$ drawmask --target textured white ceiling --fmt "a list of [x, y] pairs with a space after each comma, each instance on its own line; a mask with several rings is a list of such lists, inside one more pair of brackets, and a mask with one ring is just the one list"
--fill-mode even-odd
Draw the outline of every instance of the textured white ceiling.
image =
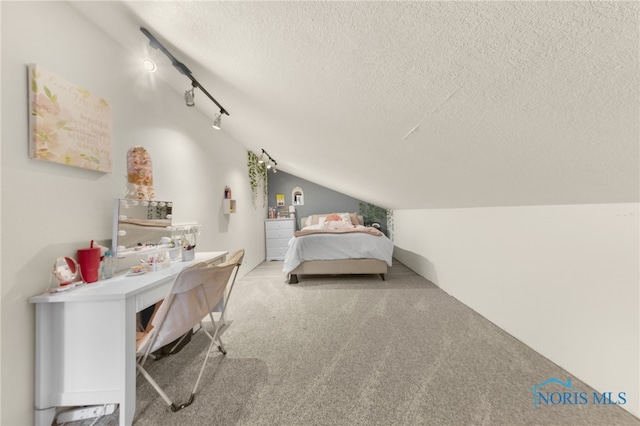
[[[639, 6], [638, 2], [299, 2], [130, 1], [124, 2], [78, 2], [74, 6], [125, 45], [141, 54], [149, 46], [139, 27], [146, 26], [232, 115], [223, 119], [223, 130], [255, 153], [264, 147], [278, 162], [279, 169], [341, 192], [387, 208], [433, 208], [621, 202], [639, 201]], [[190, 83], [165, 61], [166, 78], [181, 96]], [[202, 113], [213, 115], [214, 105], [208, 100], [196, 104]]]

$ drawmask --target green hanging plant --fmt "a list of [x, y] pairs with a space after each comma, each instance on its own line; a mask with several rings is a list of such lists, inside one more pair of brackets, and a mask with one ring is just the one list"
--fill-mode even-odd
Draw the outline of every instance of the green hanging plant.
[[267, 170], [265, 164], [259, 162], [258, 156], [251, 151], [247, 151], [249, 180], [252, 193], [252, 201], [254, 208], [257, 208], [257, 199], [258, 189], [262, 184], [263, 200], [263, 208], [265, 205], [268, 193], [268, 185]]
[[387, 230], [389, 239], [394, 240], [394, 210], [389, 208], [386, 212], [387, 222]]
[[361, 202], [359, 205], [359, 213], [364, 217], [365, 224], [369, 224], [375, 222], [385, 222], [387, 219], [387, 210], [369, 203], [365, 203]]
[[359, 213], [363, 216], [365, 224], [369, 225], [374, 222], [385, 223], [386, 227], [386, 232], [392, 241], [394, 238], [394, 209], [386, 209], [367, 203], [361, 202], [359, 205]]

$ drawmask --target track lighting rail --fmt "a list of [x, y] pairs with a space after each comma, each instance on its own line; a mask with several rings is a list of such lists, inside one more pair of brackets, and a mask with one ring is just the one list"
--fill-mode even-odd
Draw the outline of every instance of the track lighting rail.
[[188, 77], [192, 81], [192, 86], [200, 89], [220, 110], [220, 114], [230, 115], [224, 108], [195, 78], [192, 74], [191, 70], [183, 63], [178, 60], [144, 27], [140, 27], [140, 31], [148, 38], [149, 38], [151, 47], [158, 49], [166, 55], [170, 59], [173, 66], [182, 74]]
[[259, 161], [260, 164], [265, 163], [265, 155], [268, 159], [267, 164], [267, 169], [271, 169], [275, 174], [277, 171], [277, 162], [263, 149], [258, 161]]

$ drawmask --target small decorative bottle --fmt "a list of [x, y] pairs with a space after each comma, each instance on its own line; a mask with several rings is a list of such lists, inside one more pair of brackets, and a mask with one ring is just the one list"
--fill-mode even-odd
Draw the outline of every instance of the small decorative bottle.
[[103, 278], [106, 279], [112, 278], [115, 272], [116, 266], [116, 260], [113, 256], [111, 251], [106, 251], [103, 260]]

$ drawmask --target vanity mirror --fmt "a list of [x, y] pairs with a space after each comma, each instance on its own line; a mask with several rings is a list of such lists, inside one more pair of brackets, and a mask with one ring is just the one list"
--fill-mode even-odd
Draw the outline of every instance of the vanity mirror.
[[77, 262], [73, 258], [69, 257], [58, 257], [54, 263], [53, 268], [53, 273], [57, 279], [59, 288], [73, 283], [78, 278], [79, 274], [79, 266]]
[[[75, 259], [70, 257], [59, 257], [55, 260], [51, 274], [49, 284], [48, 293], [54, 293], [63, 292], [71, 289], [82, 283], [82, 279], [81, 268]], [[52, 279], [56, 282], [57, 286], [52, 287]]]
[[131, 252], [139, 251], [145, 247], [158, 245], [170, 240], [172, 233], [172, 211], [173, 203], [168, 201], [156, 201], [125, 199], [116, 199], [115, 203], [114, 216], [113, 240], [112, 244], [114, 253], [121, 255]]

